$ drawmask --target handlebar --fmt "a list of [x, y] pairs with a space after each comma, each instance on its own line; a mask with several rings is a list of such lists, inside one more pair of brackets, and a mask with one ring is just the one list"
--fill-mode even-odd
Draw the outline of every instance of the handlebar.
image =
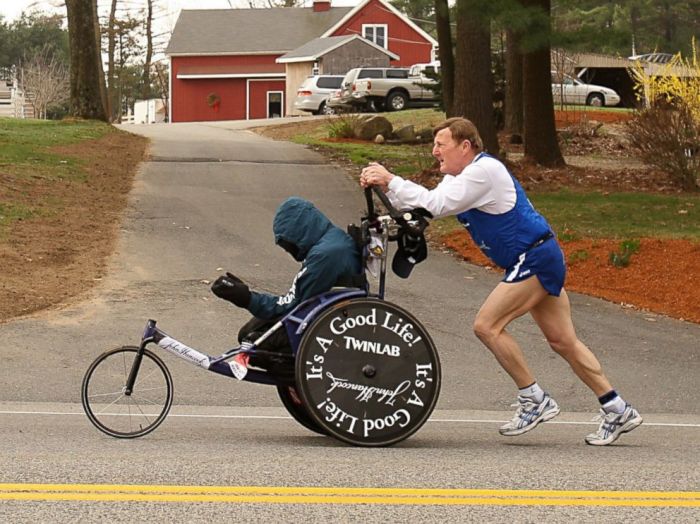
[[364, 189], [367, 204], [368, 214], [368, 218], [371, 222], [376, 219], [377, 215], [375, 211], [372, 192], [374, 192], [387, 210], [390, 216], [400, 227], [412, 236], [422, 236], [425, 229], [428, 225], [426, 218], [432, 218], [432, 216], [428, 211], [421, 208], [415, 210], [402, 212], [396, 209], [391, 203], [389, 199], [383, 191], [376, 186], [371, 186]]

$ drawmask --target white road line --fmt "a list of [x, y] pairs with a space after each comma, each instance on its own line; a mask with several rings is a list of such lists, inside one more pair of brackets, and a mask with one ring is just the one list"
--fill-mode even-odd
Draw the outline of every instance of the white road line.
[[[170, 413], [167, 417], [184, 418], [202, 418], [225, 419], [266, 419], [293, 420], [290, 416], [261, 415], [223, 415], [201, 414], [184, 414]], [[487, 424], [501, 424], [508, 419], [499, 420], [493, 419], [448, 419], [430, 418], [427, 423], [464, 423]], [[0, 410], [0, 415], [35, 415], [70, 416], [85, 416], [85, 413], [65, 412], [39, 411], [6, 411]], [[643, 426], [690, 428], [700, 428], [700, 424], [680, 423], [649, 422], [645, 421]], [[589, 421], [572, 421], [550, 420], [547, 425], [557, 424], [562, 425], [599, 425], [599, 422]], [[102, 413], [102, 415], [119, 416], [129, 416], [125, 414], [109, 413]]]

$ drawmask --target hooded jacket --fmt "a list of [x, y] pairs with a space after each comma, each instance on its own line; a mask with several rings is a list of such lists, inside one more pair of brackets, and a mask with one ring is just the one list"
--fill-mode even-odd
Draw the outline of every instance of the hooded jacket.
[[290, 197], [279, 206], [274, 217], [273, 228], [275, 243], [284, 247], [297, 260], [302, 262], [300, 270], [296, 275], [288, 292], [280, 296], [257, 292], [252, 292], [248, 310], [255, 316], [261, 319], [272, 319], [288, 313], [302, 301], [329, 290], [340, 280], [345, 280], [361, 273], [361, 257], [359, 251], [352, 238], [344, 231], [331, 223], [329, 219], [310, 202], [298, 197]]

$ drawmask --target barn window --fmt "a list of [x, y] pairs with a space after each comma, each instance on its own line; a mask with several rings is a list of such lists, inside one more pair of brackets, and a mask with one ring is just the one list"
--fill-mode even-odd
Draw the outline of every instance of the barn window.
[[388, 26], [385, 24], [363, 24], [362, 29], [363, 36], [364, 38], [373, 42], [379, 46], [384, 48], [388, 48]]

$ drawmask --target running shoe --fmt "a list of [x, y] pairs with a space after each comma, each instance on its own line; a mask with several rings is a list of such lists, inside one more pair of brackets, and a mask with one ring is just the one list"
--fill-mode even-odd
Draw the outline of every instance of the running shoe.
[[587, 444], [601, 446], [610, 444], [616, 440], [622, 434], [633, 430], [642, 424], [643, 419], [637, 410], [633, 408], [630, 404], [627, 404], [622, 414], [613, 412], [607, 413], [601, 409], [600, 413], [594, 420], [600, 420], [600, 425], [597, 431], [586, 436], [585, 440]]
[[499, 429], [500, 434], [506, 436], [516, 436], [527, 432], [535, 428], [539, 423], [544, 422], [553, 418], [560, 413], [560, 409], [558, 405], [546, 392], [543, 400], [539, 403], [530, 398], [518, 396], [518, 402], [512, 406], [517, 406], [516, 412], [512, 419]]

